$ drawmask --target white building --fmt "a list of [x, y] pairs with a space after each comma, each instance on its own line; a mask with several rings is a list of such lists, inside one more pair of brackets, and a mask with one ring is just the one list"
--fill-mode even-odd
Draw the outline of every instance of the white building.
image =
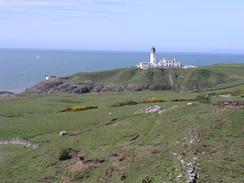
[[182, 62], [177, 62], [175, 58], [174, 59], [170, 59], [166, 60], [164, 57], [164, 59], [159, 61], [158, 64], [158, 66], [163, 67], [182, 67], [184, 66], [180, 63]]
[[182, 67], [184, 66], [180, 63], [182, 62], [177, 62], [175, 58], [173, 59], [166, 59], [164, 58], [163, 60], [159, 60], [159, 62], [157, 62], [156, 51], [157, 50], [153, 47], [151, 50], [150, 57], [150, 62], [140, 62], [138, 66], [137, 64], [137, 67], [142, 69], [155, 68], [173, 68]]
[[57, 77], [55, 76], [45, 75], [45, 80], [55, 79]]

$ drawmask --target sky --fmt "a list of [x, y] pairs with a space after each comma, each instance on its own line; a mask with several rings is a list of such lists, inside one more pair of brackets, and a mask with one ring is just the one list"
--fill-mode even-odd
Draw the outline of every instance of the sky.
[[244, 0], [178, 0], [0, 0], [0, 48], [20, 48], [43, 49], [68, 49], [91, 50], [110, 50], [133, 51], [144, 51], [149, 49], [153, 46], [162, 51], [203, 52], [244, 52]]

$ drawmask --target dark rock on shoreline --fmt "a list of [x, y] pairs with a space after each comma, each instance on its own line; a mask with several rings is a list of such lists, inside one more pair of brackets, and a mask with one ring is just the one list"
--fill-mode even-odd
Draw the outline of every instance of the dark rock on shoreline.
[[14, 93], [6, 91], [0, 91], [0, 95], [14, 95]]
[[0, 91], [0, 99], [3, 99], [15, 97], [15, 94], [11, 92], [5, 91]]

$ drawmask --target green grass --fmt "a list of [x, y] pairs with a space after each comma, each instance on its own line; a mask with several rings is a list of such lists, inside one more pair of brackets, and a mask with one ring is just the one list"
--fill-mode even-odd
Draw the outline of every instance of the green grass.
[[[40, 95], [20, 96], [12, 100], [0, 101], [0, 140], [6, 140], [18, 137], [40, 144], [40, 148], [35, 150], [26, 149], [19, 145], [0, 145], [0, 174], [1, 182], [43, 182], [48, 178], [53, 182], [62, 182], [62, 177], [68, 177], [75, 182], [97, 183], [102, 179], [108, 182], [140, 183], [148, 176], [154, 183], [161, 182], [186, 182], [186, 170], [172, 154], [173, 151], [189, 159], [193, 153], [199, 158], [199, 182], [210, 182], [239, 183], [244, 181], [243, 177], [244, 171], [243, 167], [244, 163], [243, 144], [244, 137], [243, 132], [243, 124], [244, 109], [224, 109], [209, 103], [201, 103], [197, 101], [191, 101], [192, 105], [187, 106], [188, 101], [172, 101], [176, 99], [189, 99], [196, 98], [200, 93], [186, 92], [175, 92], [171, 91], [155, 92], [144, 91], [140, 92], [88, 94], [82, 95]], [[89, 172], [70, 173], [69, 168], [70, 160], [59, 161], [61, 151], [68, 148], [79, 150], [86, 160], [93, 159], [104, 159], [106, 162], [91, 168]], [[149, 104], [143, 103], [119, 107], [110, 107], [115, 103], [130, 101], [142, 101], [148, 98], [159, 98], [165, 102]], [[75, 112], [59, 113], [58, 110], [77, 104], [99, 107], [97, 109]], [[158, 105], [167, 111], [162, 113], [142, 114], [134, 114], [134, 112], [148, 105]], [[188, 137], [192, 131], [197, 134], [200, 142], [189, 146], [185, 145], [184, 137]], [[111, 153], [120, 153], [125, 156], [125, 160], [121, 162], [111, 162]], [[80, 130], [80, 135], [59, 137], [59, 132], [64, 130], [70, 132]], [[121, 169], [126, 177], [122, 181], [119, 174], [113, 173], [108, 177], [108, 170]], [[134, 141], [129, 140], [136, 135], [140, 136]], [[127, 78], [122, 72], [119, 77]], [[213, 96], [209, 100], [214, 101], [217, 97]], [[116, 118], [114, 123], [106, 124]], [[205, 92], [200, 95], [205, 95], [212, 92]], [[240, 96], [235, 96], [237, 100], [241, 100]], [[183, 175], [183, 178], [175, 178], [179, 175]], [[135, 76], [134, 80], [138, 80], [138, 76]]]
[[126, 69], [119, 69], [108, 71], [99, 72], [91, 73], [83, 73], [77, 74], [73, 76], [72, 75], [73, 79], [81, 81], [88, 80], [89, 80], [93, 81], [97, 83], [108, 84], [115, 84], [124, 85], [136, 83], [137, 84], [160, 84], [165, 83], [165, 79], [162, 77], [164, 73], [162, 72], [165, 72], [159, 69], [149, 70], [143, 70], [135, 68], [128, 68]]
[[218, 64], [220, 65], [215, 65], [195, 68], [193, 69], [181, 69], [177, 68], [173, 69], [151, 69], [143, 70], [136, 68], [126, 68], [100, 72], [86, 73], [81, 73], [68, 77], [74, 80], [79, 82], [90, 81], [101, 84], [110, 84], [122, 86], [128, 86], [128, 84], [139, 84], [148, 85], [163, 86], [179, 91], [179, 90], [194, 91], [212, 90], [229, 88], [235, 86], [244, 85], [244, 64], [234, 65], [222, 65]]

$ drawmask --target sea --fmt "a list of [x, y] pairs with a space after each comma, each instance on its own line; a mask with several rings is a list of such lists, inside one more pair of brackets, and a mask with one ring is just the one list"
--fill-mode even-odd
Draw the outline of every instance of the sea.
[[[70, 75], [81, 72], [90, 72], [107, 70], [119, 68], [133, 67], [140, 62], [149, 60], [149, 52], [133, 52], [111, 51], [91, 51], [69, 50], [39, 50], [17, 49], [0, 49], [0, 91], [8, 91], [16, 93], [20, 93], [40, 81], [43, 80], [45, 75], [64, 76]], [[244, 54], [235, 54], [213, 53], [193, 53], [161, 52], [156, 56], [159, 58], [176, 58], [176, 60], [181, 62], [185, 65], [205, 66], [215, 64], [223, 64], [244, 63]]]

